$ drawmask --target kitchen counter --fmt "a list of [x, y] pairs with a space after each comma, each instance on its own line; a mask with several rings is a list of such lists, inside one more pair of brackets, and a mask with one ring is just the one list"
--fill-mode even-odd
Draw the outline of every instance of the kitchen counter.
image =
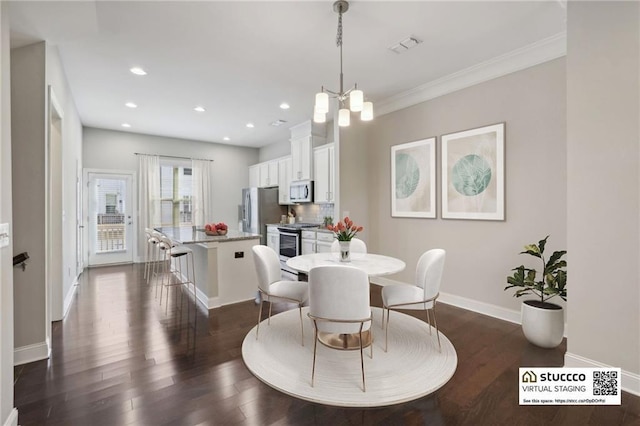
[[226, 236], [209, 236], [203, 231], [194, 230], [190, 225], [181, 227], [160, 227], [155, 229], [174, 241], [189, 245], [193, 252], [195, 273], [196, 291], [196, 297], [208, 310], [225, 305], [239, 302], [254, 299], [257, 289], [257, 277], [254, 265], [252, 247], [260, 243], [260, 235], [242, 232], [229, 229]]
[[248, 233], [229, 229], [227, 235], [210, 236], [205, 233], [204, 230], [196, 230], [191, 226], [183, 226], [181, 227], [161, 227], [155, 228], [155, 230], [161, 232], [169, 238], [181, 244], [191, 244], [217, 242], [221, 243], [235, 241], [255, 239], [259, 239], [261, 235], [259, 234]]

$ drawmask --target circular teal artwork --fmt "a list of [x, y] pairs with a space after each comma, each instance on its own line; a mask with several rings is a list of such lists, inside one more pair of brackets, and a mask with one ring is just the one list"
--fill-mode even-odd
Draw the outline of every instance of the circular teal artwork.
[[486, 160], [480, 156], [473, 154], [465, 156], [455, 163], [451, 173], [452, 183], [457, 192], [466, 196], [474, 196], [479, 194], [486, 190], [491, 180], [492, 175], [492, 171], [490, 166]]
[[410, 155], [399, 153], [395, 157], [395, 164], [396, 178], [395, 182], [396, 194], [396, 198], [403, 199], [408, 197], [415, 192], [419, 182], [420, 177], [420, 173], [418, 165], [415, 159]]

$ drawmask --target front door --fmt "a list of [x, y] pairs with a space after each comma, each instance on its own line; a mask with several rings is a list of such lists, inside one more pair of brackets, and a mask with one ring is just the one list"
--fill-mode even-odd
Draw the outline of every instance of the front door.
[[88, 261], [90, 266], [133, 262], [133, 232], [132, 175], [124, 174], [95, 173], [89, 172], [88, 177], [88, 214], [89, 252]]

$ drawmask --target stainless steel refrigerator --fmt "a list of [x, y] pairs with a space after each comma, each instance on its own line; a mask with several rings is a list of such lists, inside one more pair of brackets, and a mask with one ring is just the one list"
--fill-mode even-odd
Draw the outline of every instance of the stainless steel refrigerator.
[[261, 234], [260, 243], [266, 246], [266, 224], [270, 224], [279, 223], [282, 215], [288, 214], [286, 206], [279, 205], [278, 194], [278, 188], [253, 188], [243, 188], [242, 199], [242, 231], [252, 233]]

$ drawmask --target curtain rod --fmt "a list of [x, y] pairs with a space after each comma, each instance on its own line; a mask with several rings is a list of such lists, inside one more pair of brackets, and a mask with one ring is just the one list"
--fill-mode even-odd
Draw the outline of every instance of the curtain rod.
[[135, 155], [141, 155], [156, 156], [170, 158], [177, 158], [181, 159], [194, 160], [207, 161], [214, 162], [214, 160], [210, 159], [193, 158], [189, 157], [176, 156], [170, 155], [151, 154], [137, 153], [136, 151]]

